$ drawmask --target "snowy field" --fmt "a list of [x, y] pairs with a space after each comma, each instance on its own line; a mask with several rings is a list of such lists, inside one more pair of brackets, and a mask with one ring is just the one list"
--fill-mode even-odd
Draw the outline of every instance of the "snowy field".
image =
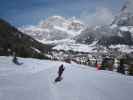
[[19, 58], [19, 61], [24, 63], [22, 64], [24, 65], [18, 66], [11, 62], [12, 58], [10, 57], [0, 57], [0, 100], [133, 100], [133, 77], [129, 76], [125, 76], [114, 72], [106, 71], [99, 71], [93, 68], [76, 64], [75, 63], [69, 64], [64, 63], [65, 68], [66, 68], [63, 74], [63, 79], [62, 81], [58, 83], [54, 83], [54, 79], [56, 78], [57, 74], [58, 67], [62, 64], [62, 62], [58, 62], [45, 60], [27, 59]]

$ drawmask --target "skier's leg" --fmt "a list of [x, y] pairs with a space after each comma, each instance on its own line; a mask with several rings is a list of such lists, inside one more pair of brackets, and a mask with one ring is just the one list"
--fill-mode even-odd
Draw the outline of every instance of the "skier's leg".
[[59, 72], [59, 78], [61, 78], [63, 72]]

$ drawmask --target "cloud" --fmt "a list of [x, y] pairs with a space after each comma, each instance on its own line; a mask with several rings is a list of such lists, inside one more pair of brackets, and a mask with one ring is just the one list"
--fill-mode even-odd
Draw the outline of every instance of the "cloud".
[[111, 23], [113, 21], [114, 17], [113, 13], [110, 9], [102, 7], [98, 7], [97, 9], [96, 7], [96, 11], [92, 13], [88, 13], [87, 11], [82, 12], [80, 16], [80, 20], [81, 20], [89, 26], [91, 27], [92, 26], [103, 25], [107, 25]]
[[133, 14], [133, 1], [131, 0], [126, 0], [126, 1], [123, 6], [121, 10], [124, 10], [126, 12], [132, 12]]

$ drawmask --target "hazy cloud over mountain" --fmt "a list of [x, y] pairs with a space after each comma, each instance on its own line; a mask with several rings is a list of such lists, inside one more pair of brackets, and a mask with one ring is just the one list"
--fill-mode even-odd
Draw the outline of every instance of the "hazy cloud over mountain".
[[125, 4], [124, 4], [122, 9], [120, 9], [126, 12], [132, 12], [133, 14], [133, 0], [127, 0]]
[[114, 15], [112, 11], [110, 9], [102, 7], [98, 7], [97, 9], [96, 7], [96, 11], [92, 13], [87, 12], [85, 11], [81, 14], [80, 19], [81, 20], [87, 24], [88, 24], [88, 26], [102, 25], [106, 25], [110, 24], [113, 20], [114, 19]]

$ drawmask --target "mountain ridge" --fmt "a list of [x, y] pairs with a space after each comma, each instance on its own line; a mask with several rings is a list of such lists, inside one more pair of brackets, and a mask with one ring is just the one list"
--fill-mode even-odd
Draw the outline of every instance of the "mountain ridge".
[[[27, 29], [25, 28], [21, 28], [22, 31], [28, 34], [37, 40], [40, 41], [45, 44], [50, 43], [54, 43], [57, 47], [61, 47], [57, 45], [65, 45], [63, 46], [66, 47], [61, 49], [69, 48], [72, 48], [72, 46], [76, 46], [79, 45], [79, 49], [82, 44], [85, 45], [90, 45], [97, 41], [96, 45], [95, 43], [95, 48], [99, 47], [100, 46], [109, 47], [113, 45], [122, 45], [133, 46], [133, 11], [131, 10], [133, 3], [133, 2], [126, 2], [122, 7], [114, 19], [112, 23], [110, 23], [110, 25], [99, 26], [93, 27], [89, 27], [75, 18], [71, 19], [67, 19], [61, 16], [52, 16], [47, 19], [43, 21], [41, 21], [41, 23], [36, 26], [32, 27], [31, 29], [27, 27]], [[73, 41], [74, 42], [69, 42], [69, 41]], [[57, 41], [56, 42], [56, 43], [53, 42]], [[62, 44], [61, 42], [62, 40]]]
[[49, 52], [47, 51], [50, 51], [51, 47], [50, 45], [45, 45], [41, 43], [40, 43], [31, 37], [21, 32], [16, 28], [4, 20], [2, 19], [0, 19], [0, 45], [1, 43], [0, 48], [0, 55], [12, 55], [14, 51], [15, 52], [17, 56], [26, 57], [31, 57], [40, 58], [38, 57], [46, 58], [44, 54]]
[[49, 17], [45, 20], [41, 21], [38, 25], [34, 26], [22, 27], [18, 28], [23, 32], [26, 33], [31, 36], [40, 41], [41, 40], [59, 40], [69, 38], [71, 38], [79, 34], [80, 34], [83, 29], [84, 25], [83, 26], [82, 22], [79, 21], [74, 18], [70, 19], [66, 19], [65, 17], [59, 16], [53, 16]]

